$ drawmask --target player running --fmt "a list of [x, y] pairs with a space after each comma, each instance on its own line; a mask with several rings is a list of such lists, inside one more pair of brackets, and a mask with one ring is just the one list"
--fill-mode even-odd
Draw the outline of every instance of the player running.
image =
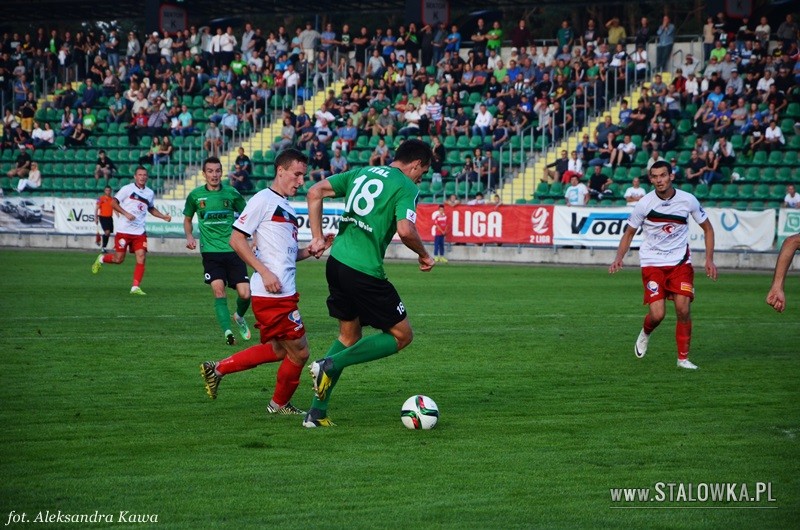
[[133, 276], [133, 284], [129, 293], [136, 295], [143, 295], [147, 294], [139, 287], [144, 276], [147, 247], [147, 238], [145, 220], [148, 212], [158, 218], [171, 222], [171, 216], [163, 213], [154, 207], [154, 191], [146, 186], [148, 178], [147, 170], [143, 166], [138, 166], [135, 171], [133, 182], [122, 187], [114, 197], [113, 210], [121, 215], [115, 236], [115, 254], [100, 254], [96, 259], [91, 268], [93, 274], [97, 274], [104, 263], [113, 264], [120, 264], [124, 262], [127, 250], [134, 253], [136, 260]]
[[229, 242], [236, 213], [241, 213], [247, 202], [235, 188], [221, 185], [222, 165], [217, 157], [210, 157], [203, 162], [203, 173], [207, 184], [192, 190], [186, 199], [184, 211], [184, 230], [186, 237], [186, 247], [191, 250], [197, 249], [197, 243], [193, 235], [193, 217], [197, 213], [200, 232], [200, 249], [203, 260], [205, 283], [210, 285], [215, 298], [215, 313], [226, 343], [235, 346], [236, 340], [230, 328], [231, 316], [229, 311], [225, 287], [236, 289], [238, 296], [233, 320], [238, 326], [243, 340], [249, 340], [252, 336], [243, 315], [250, 306], [250, 290], [247, 266], [231, 247]]
[[[277, 414], [306, 414], [289, 402], [299, 383], [300, 375], [309, 355], [305, 329], [298, 307], [299, 296], [295, 286], [296, 262], [312, 256], [308, 249], [298, 249], [298, 218], [287, 197], [295, 196], [298, 189], [303, 185], [308, 163], [308, 157], [295, 149], [286, 149], [276, 157], [276, 176], [270, 187], [253, 196], [235, 222], [230, 240], [231, 247], [254, 271], [251, 281], [253, 311], [260, 330], [260, 344], [248, 348], [218, 362], [203, 362], [200, 367], [207, 392], [212, 399], [216, 398], [220, 381], [226, 375], [256, 367], [261, 364], [281, 361], [277, 374], [277, 382], [267, 412]], [[331, 244], [331, 239], [323, 239], [315, 256], [319, 257]], [[247, 241], [252, 236], [255, 249]]]
[[[384, 254], [395, 232], [407, 247], [418, 255], [419, 267], [423, 272], [431, 270], [435, 263], [425, 248], [416, 229], [416, 211], [417, 185], [431, 164], [431, 148], [420, 140], [407, 140], [398, 147], [394, 161], [388, 166], [378, 166], [336, 174], [314, 185], [307, 194], [312, 241], [308, 248], [312, 254], [319, 255], [325, 248], [326, 241], [322, 233], [323, 198], [345, 197], [345, 207], [327, 265], [326, 272], [330, 295], [327, 300], [330, 316], [339, 320], [339, 334], [324, 358], [310, 364], [316, 397], [302, 425], [309, 428], [334, 425], [326, 414], [331, 393], [343, 370], [349, 366], [379, 359], [396, 353], [412, 342], [413, 334], [404, 305], [393, 285], [387, 280], [383, 265]], [[380, 329], [382, 333], [361, 338], [364, 324]]]
[[635, 344], [634, 354], [641, 359], [646, 353], [651, 332], [661, 323], [665, 315], [665, 299], [673, 300], [677, 318], [675, 334], [678, 352], [677, 367], [693, 370], [699, 368], [688, 359], [692, 329], [690, 305], [694, 297], [694, 273], [688, 241], [688, 217], [692, 217], [703, 229], [705, 241], [705, 271], [707, 276], [716, 281], [717, 269], [713, 261], [714, 245], [714, 230], [705, 212], [694, 195], [673, 187], [674, 176], [667, 161], [660, 161], [653, 164], [649, 172], [650, 181], [655, 188], [636, 203], [627, 221], [628, 225], [621, 239], [615, 259], [609, 268], [609, 273], [615, 273], [623, 267], [623, 259], [630, 247], [633, 238], [639, 228], [643, 228], [644, 240], [639, 251], [644, 289], [644, 303], [649, 305], [649, 311], [644, 320], [644, 325]]

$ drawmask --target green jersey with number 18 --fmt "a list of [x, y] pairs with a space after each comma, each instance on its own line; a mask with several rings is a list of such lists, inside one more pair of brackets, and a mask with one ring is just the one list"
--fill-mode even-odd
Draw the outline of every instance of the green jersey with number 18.
[[339, 261], [352, 268], [379, 279], [386, 279], [383, 263], [385, 252], [396, 231], [397, 221], [403, 219], [416, 223], [416, 200], [419, 192], [416, 184], [397, 168], [386, 166], [378, 166], [349, 171], [333, 175], [328, 179], [337, 197], [345, 196], [345, 206], [339, 226], [339, 232], [332, 246], [331, 255]]
[[197, 213], [200, 233], [200, 251], [205, 253], [234, 252], [229, 243], [232, 230], [232, 225], [235, 220], [235, 213], [241, 213], [246, 205], [245, 199], [235, 188], [224, 185], [218, 190], [210, 191], [205, 184], [190, 192], [186, 199], [184, 211], [185, 216], [191, 218]]

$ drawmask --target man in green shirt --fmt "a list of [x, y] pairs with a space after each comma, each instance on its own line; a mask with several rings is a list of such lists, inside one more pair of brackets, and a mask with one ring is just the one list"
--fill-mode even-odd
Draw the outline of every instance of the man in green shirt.
[[[337, 174], [314, 185], [307, 194], [309, 222], [313, 238], [308, 248], [311, 255], [318, 256], [327, 248], [322, 229], [323, 198], [344, 197], [345, 206], [326, 270], [330, 295], [327, 300], [330, 316], [339, 320], [339, 337], [332, 344], [324, 359], [313, 362], [309, 368], [314, 381], [315, 397], [303, 423], [308, 428], [333, 426], [327, 414], [330, 395], [344, 368], [392, 355], [412, 342], [413, 334], [404, 305], [394, 287], [387, 279], [383, 265], [385, 252], [396, 232], [406, 247], [417, 253], [420, 271], [426, 272], [432, 269], [434, 261], [425, 248], [415, 226], [416, 214], [417, 185], [431, 164], [432, 154], [430, 146], [418, 139], [404, 141], [397, 149], [394, 160], [389, 166], [370, 167]], [[363, 325], [375, 327], [383, 332], [362, 338]]]
[[205, 282], [211, 286], [215, 301], [215, 312], [227, 345], [236, 345], [236, 340], [230, 328], [231, 315], [229, 311], [225, 287], [235, 288], [238, 294], [237, 309], [233, 316], [243, 340], [249, 340], [251, 336], [250, 330], [243, 316], [250, 305], [250, 290], [247, 266], [231, 247], [229, 242], [236, 213], [241, 213], [246, 205], [246, 201], [236, 189], [221, 184], [222, 172], [222, 164], [217, 157], [208, 157], [203, 164], [203, 171], [206, 183], [190, 192], [186, 199], [184, 211], [184, 230], [186, 237], [186, 247], [191, 250], [197, 249], [197, 243], [193, 235], [193, 216], [197, 214], [200, 233], [200, 249], [203, 260]]
[[487, 33], [487, 41], [486, 45], [487, 51], [492, 49], [496, 50], [498, 54], [500, 53], [504, 34], [499, 21], [495, 21], [493, 24], [493, 28]]

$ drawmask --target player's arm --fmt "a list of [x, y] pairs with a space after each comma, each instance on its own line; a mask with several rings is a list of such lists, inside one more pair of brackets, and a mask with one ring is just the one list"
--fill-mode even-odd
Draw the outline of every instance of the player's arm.
[[784, 288], [785, 278], [795, 254], [800, 248], [800, 232], [785, 239], [783, 243], [776, 263], [772, 284], [765, 301], [777, 311], [782, 313], [785, 309], [785, 297]]
[[708, 277], [715, 281], [717, 278], [717, 268], [713, 261], [715, 244], [714, 237], [714, 231], [710, 221], [707, 219], [699, 224], [704, 233], [705, 247], [705, 270]]
[[266, 290], [271, 293], [280, 293], [282, 288], [280, 281], [277, 276], [270, 271], [256, 256], [251, 246], [246, 239], [250, 236], [234, 226], [229, 243], [231, 247], [242, 260], [253, 269], [260, 274], [261, 278]]
[[404, 245], [418, 255], [419, 266], [421, 271], [426, 272], [432, 269], [435, 263], [428, 253], [421, 239], [414, 223], [407, 219], [401, 219], [397, 221], [397, 233]]
[[612, 274], [622, 269], [623, 267], [623, 261], [624, 257], [629, 250], [637, 229], [628, 224], [620, 241], [615, 259], [609, 267], [609, 273]]
[[167, 214], [164, 214], [158, 210], [158, 209], [153, 206], [152, 206], [148, 208], [148, 212], [155, 217], [159, 218], [166, 221], [167, 222], [171, 222], [171, 216]]
[[98, 224], [99, 224], [100, 207], [100, 203], [99, 199], [96, 203], [95, 214], [95, 223]]
[[123, 208], [122, 207], [118, 199], [115, 197], [113, 200], [112, 206], [114, 211], [127, 218], [128, 220], [133, 221], [136, 217]]
[[311, 242], [307, 248], [308, 253], [316, 257], [320, 257], [326, 248], [326, 241], [322, 231], [323, 200], [326, 198], [332, 198], [337, 196], [330, 182], [326, 179], [316, 183], [308, 190], [307, 197], [309, 224], [312, 236]]
[[184, 232], [186, 237], [186, 248], [192, 250], [196, 249], [196, 241], [193, 235], [193, 225], [192, 221], [193, 215], [191, 216], [185, 215], [183, 223]]

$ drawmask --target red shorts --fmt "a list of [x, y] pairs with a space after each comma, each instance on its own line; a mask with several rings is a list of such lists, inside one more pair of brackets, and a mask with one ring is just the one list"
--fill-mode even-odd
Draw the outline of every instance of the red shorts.
[[115, 251], [124, 253], [127, 249], [132, 253], [142, 249], [147, 251], [147, 237], [146, 233], [144, 234], [137, 235], [121, 233], [115, 233]]
[[674, 266], [648, 266], [642, 267], [642, 278], [644, 289], [644, 304], [646, 305], [661, 299], [674, 299], [675, 294], [686, 296], [694, 300], [694, 289], [693, 284], [694, 270], [691, 264], [685, 263]]
[[288, 297], [277, 298], [253, 296], [251, 300], [253, 311], [257, 321], [255, 327], [260, 330], [260, 343], [266, 343], [274, 339], [281, 340], [294, 340], [302, 338], [305, 334], [304, 326], [298, 309], [299, 293]]

